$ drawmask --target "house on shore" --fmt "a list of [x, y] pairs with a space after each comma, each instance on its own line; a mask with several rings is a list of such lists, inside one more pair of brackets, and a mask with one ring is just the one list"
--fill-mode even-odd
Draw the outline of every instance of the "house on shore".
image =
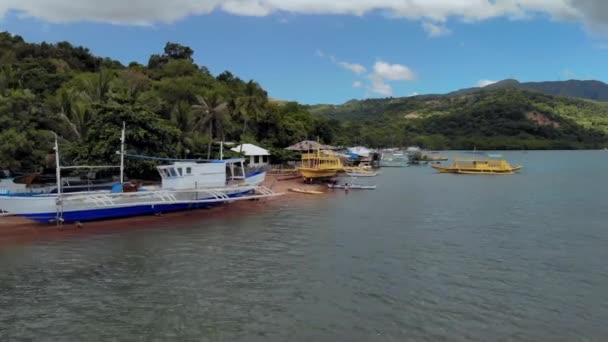
[[253, 144], [246, 143], [246, 144], [239, 145], [232, 148], [230, 150], [239, 153], [243, 153], [245, 157], [249, 162], [249, 167], [261, 167], [269, 165], [270, 160], [270, 152], [262, 147], [257, 146]]

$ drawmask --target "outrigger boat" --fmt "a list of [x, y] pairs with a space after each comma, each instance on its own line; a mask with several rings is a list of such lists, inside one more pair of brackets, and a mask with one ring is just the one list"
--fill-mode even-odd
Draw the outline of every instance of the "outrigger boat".
[[370, 190], [374, 190], [376, 189], [376, 185], [368, 185], [348, 184], [349, 185], [343, 184], [328, 184], [328, 188], [333, 189], [351, 189]]
[[522, 169], [524, 166], [512, 166], [505, 160], [486, 160], [476, 159], [474, 160], [454, 160], [451, 166], [432, 165], [433, 168], [441, 173], [471, 174], [513, 174]]
[[179, 211], [207, 207], [233, 201], [265, 198], [282, 195], [260, 185], [264, 180], [266, 172], [245, 173], [244, 159], [236, 159], [205, 161], [175, 161], [170, 165], [157, 166], [162, 180], [160, 187], [140, 187], [124, 182], [125, 132], [123, 127], [121, 146], [120, 183], [115, 184], [111, 191], [91, 191], [68, 193], [62, 192], [61, 170], [57, 140], [55, 140], [55, 149], [57, 184], [58, 193], [29, 196], [9, 195], [0, 195], [0, 209], [12, 214], [43, 223], [60, 223], [89, 221]]

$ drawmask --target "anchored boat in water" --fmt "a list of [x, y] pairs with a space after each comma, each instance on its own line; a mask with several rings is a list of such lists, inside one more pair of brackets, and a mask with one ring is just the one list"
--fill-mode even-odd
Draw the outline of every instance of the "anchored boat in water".
[[514, 174], [523, 168], [523, 166], [512, 166], [505, 160], [494, 160], [474, 159], [472, 160], [454, 160], [451, 166], [432, 165], [433, 168], [441, 173], [471, 174]]
[[152, 187], [139, 187], [133, 184], [124, 182], [124, 129], [123, 131], [121, 153], [121, 182], [115, 184], [111, 191], [91, 191], [68, 193], [62, 192], [58, 145], [55, 141], [57, 173], [57, 193], [30, 196], [0, 195], [0, 209], [15, 215], [44, 223], [55, 223], [87, 221], [161, 213], [201, 208], [233, 201], [255, 199], [277, 196], [282, 194], [273, 192], [267, 188], [259, 185], [265, 180], [265, 172], [261, 171], [247, 174], [244, 165], [244, 159], [236, 159], [205, 161], [175, 161], [170, 165], [164, 165], [156, 167], [162, 179], [161, 185]]

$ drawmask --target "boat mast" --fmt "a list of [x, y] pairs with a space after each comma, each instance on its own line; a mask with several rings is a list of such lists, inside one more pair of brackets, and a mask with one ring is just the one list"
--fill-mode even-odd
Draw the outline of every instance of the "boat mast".
[[60, 158], [59, 153], [58, 138], [56, 133], [53, 133], [55, 137], [54, 148], [55, 152], [56, 172], [57, 191], [57, 195], [60, 196], [61, 194], [61, 183], [62, 183], [61, 179], [61, 175]]
[[121, 149], [120, 156], [121, 154], [120, 167], [120, 183], [123, 184], [124, 182], [124, 167], [125, 147], [125, 137], [126, 125], [124, 121], [123, 122], [123, 126], [121, 136]]

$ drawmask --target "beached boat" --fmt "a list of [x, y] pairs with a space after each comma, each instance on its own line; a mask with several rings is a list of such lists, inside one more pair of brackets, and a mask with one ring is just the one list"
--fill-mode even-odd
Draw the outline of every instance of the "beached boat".
[[302, 163], [298, 170], [304, 179], [314, 179], [334, 177], [339, 172], [344, 170], [343, 164], [338, 156], [328, 152], [318, 150], [314, 153], [306, 153], [302, 154]]
[[473, 160], [454, 160], [451, 166], [432, 165], [433, 168], [441, 173], [471, 174], [513, 174], [522, 169], [524, 166], [512, 166], [505, 160], [491, 160], [475, 159]]
[[263, 198], [282, 195], [260, 185], [266, 175], [262, 170], [247, 175], [244, 166], [245, 159], [218, 160], [205, 162], [197, 161], [175, 161], [170, 165], [157, 166], [157, 170], [161, 176], [162, 182], [160, 186], [140, 187], [134, 184], [124, 182], [124, 130], [123, 132], [121, 151], [121, 171], [120, 182], [115, 184], [111, 191], [93, 191], [66, 193], [62, 192], [58, 145], [55, 141], [57, 173], [57, 193], [28, 196], [14, 195], [0, 195], [0, 209], [15, 215], [24, 217], [38, 222], [49, 223], [57, 223], [87, 221], [161, 213], [201, 208], [233, 201]]
[[292, 192], [304, 194], [319, 195], [324, 194], [324, 192], [312, 190], [308, 190], [297, 188], [290, 188], [289, 191]]
[[333, 189], [346, 189], [346, 188], [351, 189], [358, 190], [356, 189], [363, 190], [372, 190], [376, 189], [377, 185], [369, 185], [349, 184], [328, 184], [328, 188]]

